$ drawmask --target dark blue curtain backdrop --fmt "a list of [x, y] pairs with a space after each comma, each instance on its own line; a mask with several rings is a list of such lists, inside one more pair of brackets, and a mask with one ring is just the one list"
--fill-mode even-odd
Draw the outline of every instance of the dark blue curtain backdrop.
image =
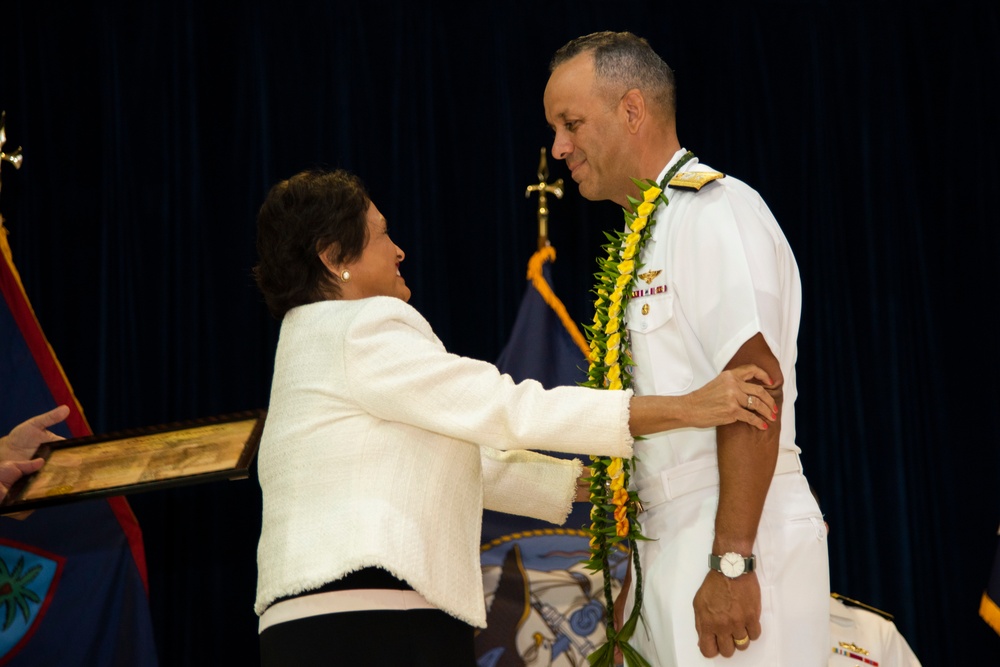
[[[449, 11], [432, 3], [293, 1], [62, 2], [5, 0], [0, 6], [0, 108], [7, 112], [7, 151], [23, 146], [23, 169], [4, 166], [0, 204], [26, 290], [96, 433], [266, 406], [276, 331], [252, 283], [255, 213], [271, 183], [309, 166], [349, 167], [364, 177], [407, 257], [402, 267], [419, 308], [453, 352], [496, 360], [514, 323], [536, 234], [535, 203], [523, 194], [550, 139], [541, 104], [548, 58], [568, 38], [597, 29], [628, 29], [645, 36], [677, 71], [680, 139], [706, 162], [757, 187], [774, 210], [798, 256], [805, 292], [799, 350], [799, 438], [806, 467], [830, 521], [834, 590], [891, 611], [925, 665], [996, 664], [1000, 640], [976, 615], [990, 573], [1000, 515], [1000, 457], [994, 435], [998, 407], [994, 277], [1000, 245], [998, 116], [992, 100], [1000, 83], [1000, 7], [997, 3], [635, 2], [470, 3]], [[145, 536], [158, 645], [164, 665], [252, 664], [258, 658], [253, 600], [260, 501], [255, 478], [132, 496]], [[622, 219], [615, 206], [583, 201], [562, 164], [551, 162], [552, 178], [567, 178], [566, 197], [550, 200], [555, 290], [577, 321], [590, 321], [589, 286], [602, 233]]]

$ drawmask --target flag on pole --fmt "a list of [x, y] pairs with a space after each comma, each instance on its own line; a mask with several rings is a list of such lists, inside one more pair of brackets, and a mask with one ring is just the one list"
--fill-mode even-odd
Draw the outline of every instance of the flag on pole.
[[[991, 574], [988, 585], [982, 596], [980, 610], [980, 616], [1000, 635], [1000, 537], [998, 537], [997, 544], [997, 550]], [[998, 536], [1000, 536], [1000, 530], [998, 530]]]
[[[123, 496], [47, 508], [24, 514], [0, 516], [0, 665], [83, 667], [105, 666], [142, 667], [158, 664], [149, 609], [145, 558], [140, 526]], [[92, 433], [58, 359], [42, 331], [14, 265], [3, 222], [0, 217], [0, 407], [0, 432], [4, 433], [29, 418], [63, 404], [72, 410], [64, 423], [50, 428], [64, 437], [82, 437]]]
[[530, 282], [523, 298], [510, 337], [497, 362], [498, 367], [518, 382], [528, 378], [536, 380], [547, 388], [578, 384], [587, 379], [587, 362], [588, 346], [585, 338], [551, 288], [551, 264], [556, 258], [555, 249], [549, 244], [534, 253], [528, 263], [527, 278]]
[[[478, 667], [500, 667], [529, 664], [566, 666], [586, 664], [586, 657], [605, 640], [605, 631], [602, 575], [588, 570], [582, 564], [589, 556], [589, 503], [577, 503], [563, 527], [542, 521], [485, 510], [481, 551], [487, 609], [487, 627], [476, 635], [476, 655]], [[555, 259], [555, 248], [544, 246], [528, 262], [528, 285], [509, 339], [496, 365], [516, 380], [535, 379], [548, 388], [563, 385], [576, 385], [587, 379], [587, 342], [551, 288], [551, 264]], [[627, 567], [627, 555], [623, 550], [613, 573], [618, 588]]]

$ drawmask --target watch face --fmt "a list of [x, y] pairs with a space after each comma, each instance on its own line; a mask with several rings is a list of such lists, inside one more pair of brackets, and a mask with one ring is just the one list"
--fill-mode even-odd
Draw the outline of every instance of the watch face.
[[726, 576], [731, 578], [735, 578], [743, 574], [745, 567], [744, 558], [739, 554], [730, 552], [722, 556], [720, 560], [720, 568], [722, 573]]

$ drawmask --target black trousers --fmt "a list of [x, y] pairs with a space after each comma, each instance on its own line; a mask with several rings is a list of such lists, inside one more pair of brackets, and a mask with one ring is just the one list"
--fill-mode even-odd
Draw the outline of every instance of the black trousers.
[[[261, 667], [332, 667], [362, 665], [366, 667], [475, 667], [474, 628], [442, 611], [431, 609], [343, 612], [303, 618], [271, 626], [260, 634]], [[407, 589], [411, 587], [380, 570], [369, 568], [309, 593], [356, 588], [378, 588]]]

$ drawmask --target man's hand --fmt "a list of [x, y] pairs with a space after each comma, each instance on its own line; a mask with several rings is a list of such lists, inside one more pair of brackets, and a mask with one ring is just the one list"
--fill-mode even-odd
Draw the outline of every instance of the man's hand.
[[49, 427], [61, 422], [69, 415], [69, 408], [63, 405], [28, 420], [18, 425], [7, 435], [0, 438], [0, 499], [5, 498], [11, 486], [24, 475], [33, 473], [42, 467], [44, 461], [40, 458], [32, 459], [39, 446], [44, 443], [63, 439], [62, 437], [49, 431]]
[[736, 650], [746, 650], [750, 645], [750, 641], [758, 639], [761, 633], [760, 618], [761, 613], [760, 588], [756, 573], [746, 573], [735, 579], [730, 579], [712, 569], [707, 575], [693, 602], [699, 647], [704, 656], [711, 658], [720, 654], [725, 657], [731, 657]]
[[588, 466], [584, 466], [577, 480], [576, 486], [576, 490], [573, 502], [590, 502], [590, 485], [589, 478], [593, 476], [593, 470]]

